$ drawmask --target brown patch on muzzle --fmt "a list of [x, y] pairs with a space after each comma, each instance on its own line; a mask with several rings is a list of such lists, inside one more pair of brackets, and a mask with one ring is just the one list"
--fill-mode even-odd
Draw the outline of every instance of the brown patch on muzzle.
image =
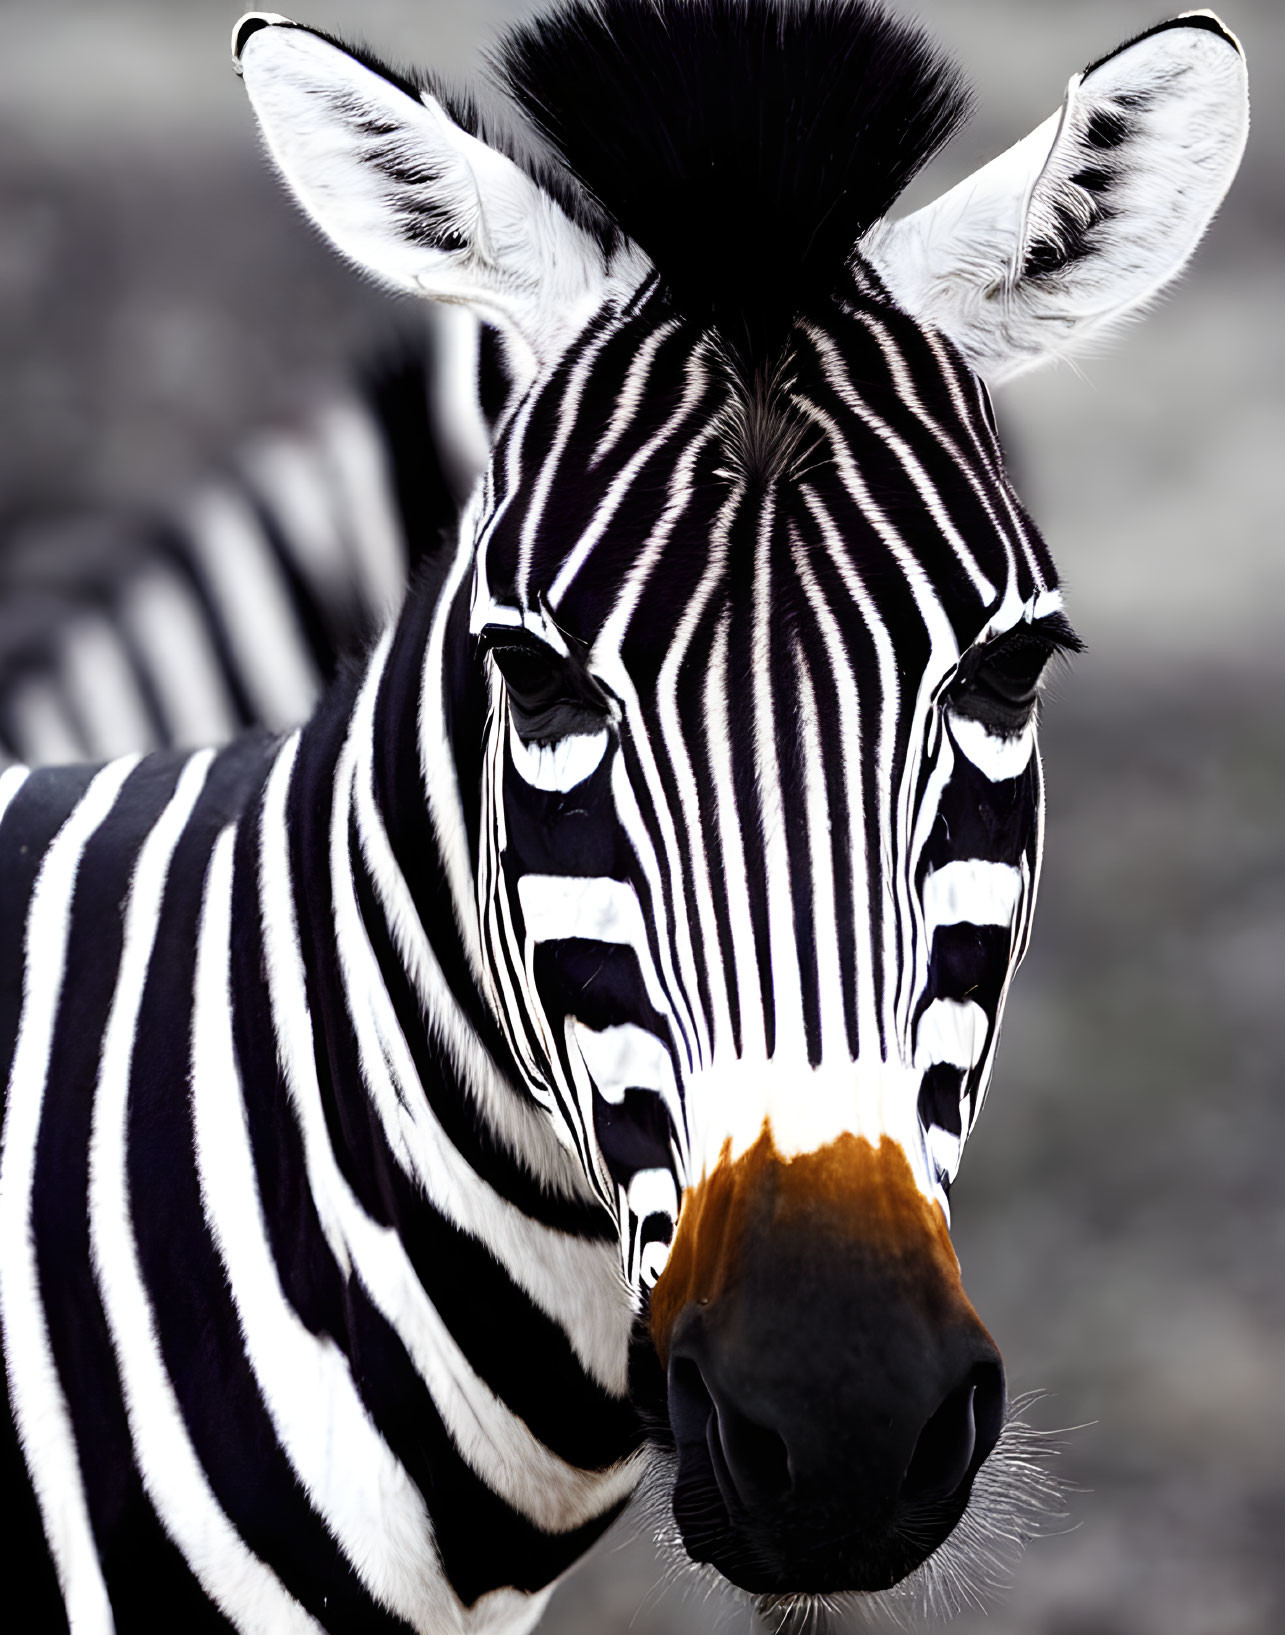
[[766, 1120], [758, 1141], [733, 1162], [728, 1143], [713, 1171], [684, 1193], [677, 1229], [666, 1268], [652, 1291], [650, 1309], [651, 1336], [663, 1364], [668, 1362], [672, 1332], [678, 1316], [692, 1305], [713, 1305], [744, 1277], [747, 1254], [766, 1241], [806, 1246], [806, 1258], [837, 1256], [859, 1261], [886, 1286], [897, 1286], [931, 1323], [980, 1322], [965, 1294], [943, 1210], [920, 1192], [901, 1146], [885, 1135], [877, 1145], [846, 1132], [820, 1149], [788, 1158], [779, 1155]]

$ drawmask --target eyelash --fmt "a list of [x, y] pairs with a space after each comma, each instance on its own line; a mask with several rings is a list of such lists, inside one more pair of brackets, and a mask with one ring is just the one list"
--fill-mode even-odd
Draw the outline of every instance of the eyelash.
[[505, 682], [511, 719], [520, 739], [526, 744], [550, 745], [569, 737], [601, 731], [609, 719], [608, 702], [600, 687], [583, 668], [533, 641], [516, 641], [498, 636], [486, 644]]
[[1062, 614], [1056, 613], [1029, 624], [1020, 624], [1001, 636], [973, 648], [962, 660], [948, 694], [949, 706], [957, 714], [979, 720], [985, 727], [1007, 737], [1025, 730], [1037, 708], [1041, 686], [1051, 662], [1059, 655], [1068, 656], [1082, 650], [1083, 644]]

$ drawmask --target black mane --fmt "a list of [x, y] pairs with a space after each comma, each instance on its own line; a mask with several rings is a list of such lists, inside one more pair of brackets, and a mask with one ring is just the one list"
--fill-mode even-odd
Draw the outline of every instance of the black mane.
[[680, 311], [714, 326], [743, 365], [770, 364], [797, 312], [833, 290], [858, 238], [886, 212], [919, 169], [953, 136], [967, 114], [971, 98], [957, 71], [914, 26], [892, 17], [874, 0], [565, 0], [564, 5], [506, 34], [492, 60], [501, 82], [615, 228], [632, 238], [653, 261]]

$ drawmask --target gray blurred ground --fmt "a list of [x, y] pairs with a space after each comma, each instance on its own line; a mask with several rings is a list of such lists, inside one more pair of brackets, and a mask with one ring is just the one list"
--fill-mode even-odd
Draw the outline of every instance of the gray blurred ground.
[[[1285, 563], [1278, 517], [1285, 430], [1283, 324], [1285, 9], [1278, 0], [1226, 0], [1225, 18], [1246, 41], [1255, 92], [1255, 126], [1245, 172], [1188, 278], [1158, 311], [1099, 360], [1017, 384], [999, 402], [1027, 498], [1059, 556], [1088, 652], [1047, 713], [1049, 846], [1035, 946], [1015, 991], [992, 1097], [955, 1194], [956, 1237], [972, 1296], [1004, 1350], [1014, 1386], [1048, 1388], [1042, 1424], [1096, 1423], [1069, 1439], [1064, 1474], [1087, 1492], [1072, 1499], [1075, 1531], [1035, 1544], [996, 1610], [955, 1627], [1001, 1635], [1276, 1635], [1285, 1629]], [[235, 3], [0, 2], [0, 516], [147, 499], [181, 487], [251, 427], [283, 416], [391, 327], [397, 311], [336, 264], [292, 214], [261, 164], [225, 47]], [[916, 196], [942, 188], [1046, 115], [1071, 71], [1166, 12], [1146, 0], [923, 0], [919, 8], [977, 79], [982, 113]], [[751, 1627], [743, 1608], [650, 1593], [660, 1574], [647, 1548], [613, 1536], [559, 1593], [544, 1627], [558, 1635], [665, 1634]], [[363, 34], [390, 53], [456, 69], [515, 6], [488, 0], [459, 9], [382, 0], [315, 0], [302, 19]]]

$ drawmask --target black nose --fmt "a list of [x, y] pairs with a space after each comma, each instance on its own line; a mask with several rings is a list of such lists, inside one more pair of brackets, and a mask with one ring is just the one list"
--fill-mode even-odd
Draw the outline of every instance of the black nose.
[[732, 1357], [700, 1313], [682, 1324], [672, 1347], [668, 1376], [669, 1415], [681, 1461], [675, 1511], [689, 1547], [699, 1559], [759, 1555], [756, 1582], [745, 1582], [746, 1564], [736, 1561], [728, 1575], [756, 1592], [877, 1588], [896, 1581], [941, 1543], [963, 1513], [975, 1474], [997, 1441], [1004, 1417], [1004, 1378], [1001, 1360], [981, 1327], [957, 1326], [942, 1336], [935, 1354], [904, 1334], [886, 1306], [882, 1313], [888, 1369], [854, 1369], [846, 1379], [808, 1367], [805, 1358], [795, 1354], [795, 1378], [787, 1383], [774, 1368], [757, 1371]]

